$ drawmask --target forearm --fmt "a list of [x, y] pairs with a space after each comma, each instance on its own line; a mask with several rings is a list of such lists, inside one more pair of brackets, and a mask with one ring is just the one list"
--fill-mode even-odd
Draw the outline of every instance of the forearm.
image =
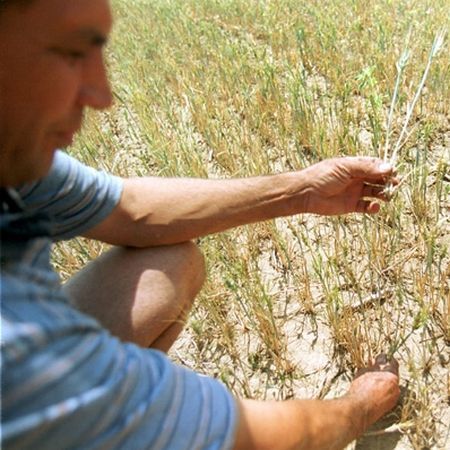
[[338, 399], [328, 400], [294, 400], [283, 402], [262, 402], [245, 400], [240, 402], [240, 422], [237, 435], [235, 449], [258, 450], [274, 449], [281, 450], [304, 450], [329, 450], [342, 449], [349, 443], [360, 435], [374, 419], [365, 414], [361, 405], [353, 397], [346, 396]]
[[88, 234], [88, 236], [101, 239], [105, 235], [111, 243], [122, 245], [141, 246], [166, 245], [185, 241], [209, 234], [221, 231], [237, 226], [302, 212], [304, 194], [307, 188], [307, 180], [301, 178], [300, 171], [294, 175], [290, 173], [276, 175], [230, 180], [140, 178], [126, 180], [120, 205], [113, 218]]

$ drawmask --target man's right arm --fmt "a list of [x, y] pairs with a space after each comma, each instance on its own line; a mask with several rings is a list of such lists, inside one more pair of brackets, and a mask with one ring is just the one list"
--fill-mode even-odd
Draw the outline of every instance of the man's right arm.
[[340, 398], [329, 400], [291, 400], [282, 402], [270, 401], [238, 400], [240, 414], [234, 450], [289, 450], [293, 449], [310, 450], [333, 450], [342, 449], [359, 436], [372, 424], [396, 405], [399, 395], [398, 376], [391, 372], [368, 372], [353, 381], [348, 394]]
[[376, 158], [348, 157], [323, 161], [300, 171], [267, 176], [223, 180], [143, 177], [125, 180], [122, 196], [118, 205], [108, 218], [87, 232], [85, 236], [117, 245], [143, 247], [175, 244], [242, 225], [305, 212], [330, 215], [358, 212], [376, 213], [380, 207], [375, 200], [386, 200], [383, 191], [384, 186], [393, 179], [393, 169]]

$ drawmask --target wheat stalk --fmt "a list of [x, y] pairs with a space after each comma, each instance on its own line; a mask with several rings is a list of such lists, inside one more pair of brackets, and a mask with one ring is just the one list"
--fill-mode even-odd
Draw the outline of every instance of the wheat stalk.
[[444, 42], [445, 36], [445, 30], [440, 30], [436, 35], [431, 49], [428, 58], [427, 64], [422, 76], [421, 81], [417, 89], [414, 97], [412, 103], [408, 105], [406, 117], [403, 126], [402, 130], [393, 151], [392, 155], [390, 159], [390, 162], [394, 167], [397, 160], [398, 150], [402, 146], [404, 136], [407, 132], [407, 128], [414, 109], [417, 102], [423, 90], [433, 59], [439, 52]]
[[[396, 80], [389, 113], [387, 125], [385, 142], [384, 155], [384, 161], [386, 161], [388, 153], [389, 145], [389, 140], [390, 138], [394, 111], [397, 100], [400, 83], [404, 70], [408, 62], [410, 56], [410, 52], [407, 47], [402, 53], [399, 59], [396, 64], [397, 74]], [[411, 29], [408, 34], [407, 42], [409, 42], [411, 31]]]
[[[410, 56], [410, 52], [408, 48], [404, 50], [396, 64], [397, 71], [397, 75], [393, 94], [388, 117], [384, 150], [384, 160], [390, 163], [392, 167], [396, 168], [399, 151], [407, 142], [413, 130], [408, 131], [408, 125], [417, 102], [421, 95], [433, 61], [441, 49], [444, 43], [446, 33], [446, 29], [442, 29], [436, 33], [428, 58], [427, 63], [412, 101], [407, 107], [406, 115], [401, 132], [393, 148], [392, 154], [390, 158], [388, 156], [390, 145], [390, 137], [392, 130], [392, 126], [394, 110], [398, 99], [398, 93], [401, 79], [405, 68], [408, 62]], [[391, 198], [397, 190], [399, 186], [394, 186], [393, 183], [388, 183], [383, 192], [387, 198]], [[407, 42], [409, 41], [411, 30], [408, 35]]]

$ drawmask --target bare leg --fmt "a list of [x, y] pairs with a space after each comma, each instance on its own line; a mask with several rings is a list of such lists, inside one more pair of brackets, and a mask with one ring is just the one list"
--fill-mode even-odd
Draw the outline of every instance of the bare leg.
[[124, 341], [134, 342], [144, 347], [153, 347], [167, 352], [182, 329], [189, 310], [204, 281], [205, 271], [203, 257], [195, 244], [189, 242], [181, 244], [143, 249], [113, 248], [89, 264], [71, 279], [63, 288], [78, 309], [93, 316], [112, 333]]

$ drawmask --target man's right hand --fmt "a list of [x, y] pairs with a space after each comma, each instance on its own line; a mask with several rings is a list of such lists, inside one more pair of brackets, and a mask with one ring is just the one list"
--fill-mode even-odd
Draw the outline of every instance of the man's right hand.
[[299, 173], [304, 176], [307, 183], [305, 207], [305, 211], [325, 215], [335, 215], [355, 212], [366, 213], [376, 213], [380, 209], [376, 200], [388, 200], [382, 192], [388, 183], [398, 184], [398, 180], [394, 176], [394, 169], [388, 164], [377, 158], [367, 157], [343, 157], [324, 160], [305, 169]]

